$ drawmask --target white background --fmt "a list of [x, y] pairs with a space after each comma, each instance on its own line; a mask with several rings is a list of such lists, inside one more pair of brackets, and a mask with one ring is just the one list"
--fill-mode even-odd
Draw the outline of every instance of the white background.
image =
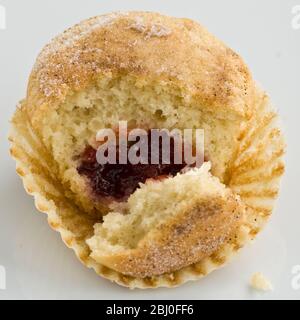
[[[292, 267], [300, 264], [300, 178], [300, 118], [300, 31], [292, 28], [292, 9], [300, 0], [243, 0], [211, 1], [139, 0], [0, 0], [0, 5], [6, 6], [7, 16], [7, 30], [0, 30], [0, 122], [1, 126], [0, 165], [1, 174], [0, 179], [0, 264], [6, 268], [7, 277], [6, 290], [0, 290], [0, 299], [31, 299], [35, 298], [44, 299], [192, 299], [300, 299], [300, 291], [292, 288]], [[59, 235], [48, 227], [46, 217], [35, 209], [32, 198], [26, 195], [20, 180], [15, 173], [15, 165], [8, 155], [7, 135], [10, 117], [14, 111], [17, 101], [24, 97], [28, 75], [38, 52], [51, 38], [68, 27], [88, 17], [116, 10], [139, 10], [158, 11], [169, 15], [192, 18], [204, 24], [209, 30], [242, 55], [252, 70], [255, 78], [270, 94], [281, 115], [288, 144], [287, 163], [287, 171], [283, 180], [280, 198], [271, 221], [267, 227], [252, 245], [248, 245], [228, 266], [213, 273], [203, 280], [174, 289], [142, 290], [129, 291], [100, 278], [92, 271], [81, 265], [72, 252], [63, 245]], [[261, 271], [273, 282], [275, 290], [270, 293], [262, 294], [252, 291], [248, 286], [250, 275], [257, 271]]]

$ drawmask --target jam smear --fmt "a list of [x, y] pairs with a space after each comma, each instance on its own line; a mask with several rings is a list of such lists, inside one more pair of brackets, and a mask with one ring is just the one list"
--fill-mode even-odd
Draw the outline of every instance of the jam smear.
[[[159, 149], [159, 164], [138, 164], [134, 165], [128, 162], [128, 164], [108, 164], [102, 165], [97, 162], [97, 150], [90, 146], [87, 146], [81, 157], [81, 162], [77, 170], [79, 174], [87, 177], [89, 181], [94, 194], [100, 197], [110, 197], [117, 201], [124, 201], [139, 188], [139, 183], [144, 183], [149, 179], [155, 179], [159, 180], [171, 176], [176, 176], [180, 171], [186, 167], [186, 163], [179, 164], [175, 164], [174, 155], [174, 138], [170, 137], [170, 164], [163, 164], [162, 157], [162, 148], [161, 143]], [[151, 163], [151, 140], [148, 134], [148, 163]], [[117, 146], [117, 159], [119, 159], [119, 149]], [[129, 143], [127, 152], [129, 151], [130, 145]]]

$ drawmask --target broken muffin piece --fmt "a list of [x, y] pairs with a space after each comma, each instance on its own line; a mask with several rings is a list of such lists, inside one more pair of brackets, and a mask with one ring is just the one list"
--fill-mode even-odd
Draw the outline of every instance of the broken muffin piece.
[[179, 174], [173, 178], [169, 178], [159, 182], [151, 180], [142, 186], [129, 198], [127, 206], [122, 212], [112, 212], [104, 217], [104, 222], [95, 225], [95, 235], [87, 241], [92, 252], [90, 256], [98, 262], [108, 267], [127, 275], [138, 277], [146, 277], [175, 271], [198, 261], [214, 252], [229, 240], [242, 220], [244, 208], [238, 197], [234, 194], [209, 173], [210, 164], [206, 163], [199, 169], [193, 169], [183, 174]]

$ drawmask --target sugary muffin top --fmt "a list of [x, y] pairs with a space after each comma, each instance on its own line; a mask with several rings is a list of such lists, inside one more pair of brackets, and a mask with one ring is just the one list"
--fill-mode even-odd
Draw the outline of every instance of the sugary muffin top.
[[137, 85], [152, 81], [162, 83], [179, 90], [185, 100], [215, 112], [228, 112], [239, 117], [245, 117], [251, 115], [253, 104], [253, 81], [250, 73], [240, 56], [222, 43], [196, 22], [186, 19], [173, 18], [154, 13], [142, 12], [132, 12], [128, 13], [113, 13], [92, 18], [72, 27], [53, 40], [43, 50], [38, 58], [30, 78], [27, 97], [27, 107], [31, 115], [43, 108], [56, 107], [65, 102], [66, 98], [73, 93], [83, 90], [101, 76], [129, 74], [136, 77]]

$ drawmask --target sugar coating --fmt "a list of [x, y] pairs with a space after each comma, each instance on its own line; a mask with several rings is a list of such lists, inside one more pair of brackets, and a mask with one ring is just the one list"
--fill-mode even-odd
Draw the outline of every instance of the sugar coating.
[[30, 78], [28, 94], [29, 107], [33, 113], [38, 110], [39, 105], [50, 103], [54, 107], [60, 104], [70, 95], [83, 89], [97, 78], [109, 73], [117, 74], [121, 72], [133, 75], [137, 77], [150, 75], [158, 80], [174, 85], [180, 84], [184, 89], [184, 96], [186, 100], [197, 99], [197, 103], [218, 111], [230, 112], [236, 115], [245, 116], [251, 114], [251, 102], [253, 98], [253, 82], [250, 72], [240, 57], [234, 52], [206, 31], [206, 29], [191, 20], [172, 18], [153, 13], [132, 12], [128, 13], [114, 13], [92, 18], [72, 27], [51, 41], [43, 50], [38, 58]]

